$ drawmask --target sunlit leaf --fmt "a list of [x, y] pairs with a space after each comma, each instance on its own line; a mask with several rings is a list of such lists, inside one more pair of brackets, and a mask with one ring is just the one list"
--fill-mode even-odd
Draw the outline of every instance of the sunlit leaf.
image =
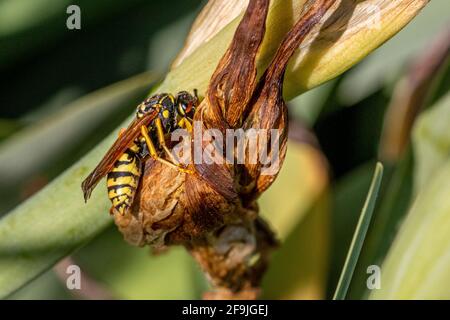
[[335, 85], [335, 81], [330, 81], [303, 94], [295, 98], [289, 102], [290, 112], [290, 116], [297, 117], [303, 121], [307, 124], [311, 126], [314, 124], [328, 99], [330, 96]]
[[[260, 201], [261, 213], [269, 222], [281, 240], [281, 246], [274, 255], [262, 285], [264, 298], [289, 299], [321, 299], [325, 298], [326, 273], [329, 256], [329, 222], [328, 169], [323, 157], [318, 150], [308, 145], [291, 141], [285, 162], [278, 178], [269, 190], [262, 197]], [[315, 243], [314, 250], [311, 250], [311, 242]], [[290, 199], [288, 202], [282, 199]]]
[[[292, 98], [341, 74], [359, 61], [402, 29], [427, 4], [429, 0], [403, 0], [399, 1], [381, 0], [362, 1], [354, 0], [340, 0], [324, 18], [305, 40], [300, 49], [293, 57], [286, 74], [284, 93], [286, 97]], [[213, 37], [201, 45], [173, 69], [162, 84], [163, 87], [172, 87], [190, 89], [197, 88], [201, 92], [205, 91], [210, 77], [218, 61], [225, 51], [241, 18], [242, 13]], [[258, 68], [262, 69], [268, 64], [280, 41], [301, 14], [305, 0], [293, 0], [289, 1], [273, 0], [271, 5], [267, 20], [267, 32], [259, 53]], [[187, 88], [183, 84], [189, 84]]]
[[[119, 114], [126, 115], [144, 96], [150, 85], [155, 82], [156, 76], [152, 73], [148, 72], [107, 87], [80, 98], [65, 106], [60, 106], [59, 110], [32, 125], [28, 126], [0, 144], [0, 175], [4, 176], [0, 183], [0, 191], [5, 198], [0, 205], [0, 212], [3, 213], [5, 209], [20, 200], [24, 186], [31, 179], [42, 174], [44, 170], [51, 170], [58, 166], [60, 171], [64, 169], [67, 164], [60, 165], [65, 156], [76, 155], [82, 143], [86, 144], [87, 148], [103, 137], [95, 135], [101, 133], [100, 126]], [[113, 126], [106, 124], [110, 131]]]
[[[41, 192], [27, 201], [0, 220], [0, 296], [4, 296], [12, 292], [47, 269], [52, 265], [75, 249], [83, 244], [108, 225], [113, 220], [107, 214], [109, 207], [106, 197], [101, 201], [90, 201], [89, 210], [82, 200], [82, 194], [80, 186], [81, 181], [96, 164], [101, 157], [104, 149], [95, 148], [91, 153], [92, 157], [86, 157], [54, 181]], [[18, 145], [12, 144], [10, 152], [17, 150], [15, 158], [8, 159], [12, 154], [3, 152], [1, 154], [5, 161], [2, 170], [11, 162], [18, 165], [20, 161], [28, 162], [33, 160], [30, 154], [35, 146], [40, 146], [42, 141], [50, 142], [51, 134], [56, 135], [74, 120], [83, 122], [79, 126], [88, 125], [90, 120], [95, 123], [95, 113], [100, 117], [113, 102], [119, 107], [124, 95], [129, 100], [140, 90], [147, 87], [153, 79], [148, 80], [148, 75], [131, 81], [132, 85], [128, 86], [119, 85], [91, 95], [81, 100], [80, 105], [75, 105], [68, 113], [69, 117], [55, 117], [55, 123], [44, 126], [42, 131], [35, 130], [35, 135], [24, 132], [22, 138], [18, 136], [21, 141]], [[104, 148], [116, 138], [118, 133], [114, 133], [104, 142]], [[71, 134], [77, 134], [77, 125], [71, 129]], [[57, 148], [61, 145], [61, 141], [57, 141], [52, 147]], [[38, 155], [34, 152], [34, 162], [39, 160]], [[48, 154], [42, 153], [42, 157], [47, 160]], [[28, 145], [28, 151], [22, 149]], [[86, 123], [81, 119], [89, 119]], [[41, 140], [35, 140], [40, 135]], [[6, 176], [8, 172], [2, 171]]]
[[[278, 236], [283, 239], [287, 237], [317, 200], [324, 192], [328, 185], [328, 173], [327, 165], [323, 157], [319, 151], [313, 147], [306, 144], [300, 144], [290, 140], [285, 162], [277, 179], [270, 188], [263, 194], [259, 200], [261, 208], [261, 214], [266, 217], [274, 228]], [[280, 201], [280, 199], [291, 199], [291, 201]]]
[[415, 170], [415, 190], [418, 191], [425, 186], [427, 182], [440, 167], [450, 156], [450, 94], [447, 94], [434, 106], [422, 113], [415, 125], [413, 132], [413, 140], [415, 160], [416, 161]]
[[448, 159], [444, 165], [434, 173], [424, 188], [420, 190], [418, 196], [400, 229], [386, 259], [381, 266], [381, 289], [373, 290], [370, 295], [370, 299], [450, 299], [450, 293], [448, 285], [450, 281], [450, 225], [450, 182], [450, 163]]
[[382, 186], [377, 204], [369, 230], [354, 274], [348, 296], [349, 299], [358, 299], [367, 298], [368, 295], [366, 281], [368, 276], [367, 271], [368, 266], [373, 265], [379, 265], [384, 259], [398, 230], [398, 226], [409, 210], [412, 194], [412, 175], [413, 167], [412, 152], [409, 150], [401, 160], [395, 165], [386, 165], [384, 169]]

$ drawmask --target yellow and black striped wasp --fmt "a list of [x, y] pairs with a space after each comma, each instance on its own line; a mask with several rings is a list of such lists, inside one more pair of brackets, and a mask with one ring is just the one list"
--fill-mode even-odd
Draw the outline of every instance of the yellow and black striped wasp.
[[[111, 213], [125, 214], [131, 207], [137, 190], [142, 172], [142, 166], [147, 156], [183, 172], [189, 172], [188, 170], [180, 166], [166, 145], [166, 139], [174, 130], [181, 128], [191, 132], [194, 113], [199, 101], [196, 89], [193, 95], [183, 90], [175, 95], [164, 93], [155, 95], [147, 99], [138, 105], [135, 118], [128, 128], [121, 131], [118, 138], [97, 166], [83, 182], [82, 186], [85, 202], [89, 199], [91, 193], [101, 179], [107, 174], [108, 196], [112, 203]], [[160, 156], [164, 153], [168, 160]]]

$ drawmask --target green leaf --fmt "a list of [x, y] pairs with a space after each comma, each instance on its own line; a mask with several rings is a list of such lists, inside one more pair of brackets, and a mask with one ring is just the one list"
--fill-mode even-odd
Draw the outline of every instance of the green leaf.
[[194, 268], [198, 268], [193, 260], [182, 247], [171, 248], [167, 251], [153, 256], [150, 250], [131, 246], [123, 240], [122, 236], [114, 225], [105, 232], [79, 251], [72, 257], [76, 264], [80, 265], [81, 269], [107, 289], [114, 298], [121, 299], [197, 299], [201, 297], [197, 289], [197, 279], [194, 275]]
[[[280, 248], [275, 251], [262, 283], [262, 299], [286, 299], [299, 300], [324, 299], [325, 297], [329, 255], [330, 252], [329, 243], [330, 232], [329, 227], [330, 213], [329, 196], [325, 191], [322, 195], [315, 199], [314, 203], [306, 212], [298, 211], [297, 216], [291, 217], [293, 227], [290, 233], [282, 240]], [[314, 243], [313, 249], [310, 243]], [[277, 213], [283, 213], [278, 210]], [[298, 216], [302, 217], [300, 220]]]
[[[90, 157], [85, 157], [37, 194], [0, 220], [0, 297], [6, 296], [47, 269], [59, 260], [89, 240], [109, 224], [112, 220], [108, 215], [109, 204], [106, 197], [94, 197], [86, 206], [82, 200], [82, 194], [80, 186], [82, 180], [97, 163], [107, 148], [117, 138], [117, 133], [112, 133], [100, 146], [91, 151]], [[127, 101], [140, 90], [147, 87], [153, 79], [149, 79], [147, 75], [100, 91], [80, 100], [80, 106], [76, 103], [68, 111], [69, 116], [61, 119], [57, 117], [52, 125], [45, 126], [43, 131], [36, 130], [36, 134], [24, 132], [22, 137], [16, 137], [21, 140], [19, 145], [11, 145], [10, 152], [14, 151], [17, 158], [9, 158], [11, 155], [4, 152], [0, 153], [5, 166], [11, 162], [17, 164], [21, 161], [25, 161], [34, 145], [39, 145], [47, 139], [52, 139], [52, 134], [57, 136], [66, 125], [74, 120], [82, 123], [90, 114], [95, 124], [95, 113], [100, 117], [112, 103], [118, 107], [123, 103], [125, 96]], [[55, 147], [61, 146], [60, 142], [56, 142]], [[43, 154], [44, 159], [49, 159], [47, 154]], [[28, 146], [28, 153], [22, 148]]]
[[[428, 4], [429, 0], [406, 0], [399, 2], [387, 2], [383, 0], [379, 0], [369, 3], [364, 1], [351, 0], [340, 3], [330, 17], [322, 19], [315, 30], [307, 37], [301, 47], [293, 56], [286, 72], [283, 91], [286, 98], [291, 99], [340, 75], [397, 33], [406, 25]], [[219, 60], [228, 47], [238, 23], [242, 17], [242, 13], [221, 30], [212, 38], [204, 42], [176, 68], [171, 71], [165, 79], [162, 85], [166, 87], [190, 90], [197, 88], [201, 92], [205, 92], [210, 78]], [[290, 28], [302, 13], [305, 0], [272, 0], [267, 19], [265, 39], [262, 44], [257, 59], [257, 66], [259, 71], [263, 70], [269, 63], [279, 44]], [[379, 28], [371, 28], [367, 21], [369, 15], [374, 6], [378, 6], [380, 15]]]
[[331, 247], [330, 268], [328, 276], [328, 287], [327, 297], [332, 297], [336, 288], [351, 242], [361, 211], [363, 205], [373, 176], [373, 169], [374, 161], [369, 162], [357, 167], [336, 182], [332, 190], [332, 202], [331, 241]]
[[0, 117], [0, 143], [21, 128], [22, 124], [17, 121], [8, 119], [1, 119]]
[[449, 299], [450, 267], [450, 205], [450, 159], [441, 168], [435, 172], [429, 182], [420, 191], [414, 203], [400, 229], [387, 257], [381, 266], [381, 289], [371, 292], [370, 299]]
[[110, 17], [139, 3], [143, 3], [145, 0], [131, 0], [127, 1], [115, 0], [102, 0], [98, 1], [78, 0], [74, 3], [68, 0], [61, 0], [57, 1], [51, 0], [2, 0], [0, 3], [0, 41], [2, 49], [0, 52], [0, 68], [8, 65], [23, 57], [39, 51], [47, 47], [67, 35], [66, 20], [69, 15], [66, 12], [67, 7], [72, 4], [76, 4], [81, 7], [82, 15], [82, 26], [83, 30], [105, 18]]
[[31, 282], [8, 297], [9, 300], [52, 300], [71, 299], [72, 297], [67, 290], [64, 285], [65, 283], [60, 280], [53, 270], [49, 270], [43, 274], [39, 277]]
[[324, 106], [328, 100], [336, 84], [336, 81], [330, 81], [295, 98], [289, 102], [289, 107], [290, 115], [299, 118], [308, 125], [311, 126], [314, 124], [318, 117]]
[[[119, 121], [111, 119], [118, 116], [125, 117], [144, 96], [151, 84], [155, 82], [156, 77], [151, 71], [142, 74], [101, 89], [76, 100], [66, 106], [60, 106], [60, 110], [52, 115], [18, 132], [0, 145], [0, 174], [3, 178], [0, 182], [0, 192], [4, 198], [0, 206], [1, 213], [19, 201], [24, 187], [30, 178], [51, 173], [58, 174], [74, 162], [74, 156], [78, 157], [106, 135]], [[107, 131], [102, 133], [101, 127], [106, 127]], [[113, 126], [109, 125], [113, 121]]]
[[450, 92], [436, 103], [436, 105], [425, 111], [421, 114], [414, 126], [413, 133], [413, 141], [415, 161], [415, 177], [414, 185], [416, 193], [423, 188], [436, 171], [443, 165], [450, 155], [450, 132], [449, 128], [450, 120]]
[[[325, 162], [320, 153], [313, 147], [306, 144], [302, 144], [289, 140], [287, 156], [279, 175], [271, 187], [260, 197], [259, 202], [262, 216], [269, 220], [276, 232], [277, 236], [283, 239], [287, 238], [295, 227], [320, 197], [328, 186], [328, 174]], [[280, 199], [291, 199], [291, 201], [280, 201]]]
[[[5, 297], [47, 269], [63, 257], [69, 254], [76, 248], [84, 244], [110, 223], [111, 219], [107, 214], [109, 206], [106, 200], [98, 199], [95, 195], [89, 205], [89, 209], [80, 199], [82, 195], [80, 187], [81, 177], [85, 176], [96, 163], [96, 157], [85, 158], [75, 166], [69, 169], [52, 183], [12, 212], [0, 220], [0, 297]], [[97, 148], [93, 151], [96, 156], [101, 157], [102, 151]]]
[[367, 278], [367, 267], [371, 265], [379, 265], [386, 255], [398, 230], [397, 227], [409, 210], [412, 194], [413, 164], [412, 153], [409, 149], [403, 158], [395, 165], [389, 165], [385, 166], [383, 176], [383, 181], [377, 205], [373, 214], [373, 220], [370, 227], [358, 261], [349, 291], [348, 298], [353, 299], [358, 299], [367, 298], [368, 295], [366, 282]]
[[372, 214], [375, 206], [376, 200], [381, 183], [383, 168], [382, 163], [377, 163], [375, 171], [370, 188], [355, 231], [341, 275], [333, 299], [336, 300], [341, 300], [345, 299], [359, 256], [361, 249], [363, 245], [367, 230], [369, 226]]
[[[321, 152], [309, 145], [289, 141], [288, 150], [285, 162], [277, 179], [268, 191], [263, 194], [259, 202], [261, 214], [265, 217], [281, 241], [281, 246], [275, 253], [262, 283], [262, 290], [263, 298], [278, 299], [323, 299], [325, 295], [327, 264], [329, 253], [329, 219], [328, 168]], [[310, 243], [315, 242], [315, 249], [311, 250]]]

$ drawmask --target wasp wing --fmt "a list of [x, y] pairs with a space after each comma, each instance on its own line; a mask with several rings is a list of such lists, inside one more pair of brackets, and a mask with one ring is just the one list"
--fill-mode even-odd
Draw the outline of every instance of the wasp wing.
[[85, 201], [89, 199], [92, 192], [100, 180], [112, 170], [116, 161], [127, 149], [140, 134], [142, 126], [147, 126], [155, 119], [158, 114], [158, 110], [153, 110], [152, 112], [148, 112], [141, 119], [134, 119], [132, 123], [128, 127], [119, 137], [114, 143], [97, 166], [82, 183], [82, 188]]

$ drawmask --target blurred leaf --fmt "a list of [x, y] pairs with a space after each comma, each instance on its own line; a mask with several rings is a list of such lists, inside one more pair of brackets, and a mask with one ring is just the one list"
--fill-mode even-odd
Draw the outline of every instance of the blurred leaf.
[[[189, 28], [195, 16], [191, 12], [185, 16], [180, 17], [169, 25], [156, 31], [151, 38], [148, 47], [148, 54], [146, 66], [148, 70], [154, 70], [161, 73], [165, 73], [176, 55], [182, 47], [185, 40], [186, 32]], [[161, 54], [161, 48], [164, 48], [164, 54]]]
[[413, 140], [415, 160], [414, 187], [416, 193], [423, 188], [434, 174], [449, 158], [450, 154], [450, 93], [446, 93], [448, 94], [439, 101], [432, 107], [421, 114], [414, 127], [413, 134]]
[[[87, 205], [83, 204], [80, 186], [81, 181], [96, 164], [116, 137], [118, 133], [114, 132], [82, 159], [44, 189], [0, 220], [0, 296], [7, 295], [50, 267], [57, 261], [90, 239], [104, 228], [111, 221], [107, 214], [108, 200], [103, 190], [96, 189]], [[318, 32], [312, 32], [301, 51], [294, 59], [290, 70], [287, 74], [287, 80], [291, 87], [286, 89], [287, 95], [292, 97], [301, 92], [318, 85], [340, 74], [396, 33], [415, 16], [428, 1], [424, 0], [404, 0], [400, 2], [378, 0], [381, 6], [381, 27], [379, 31], [369, 30], [366, 20], [368, 16], [366, 2], [342, 1], [337, 11], [338, 19], [331, 18], [332, 23], [327, 25], [320, 33], [320, 42], [313, 41]], [[235, 20], [208, 42], [200, 47], [181, 64], [170, 72], [157, 91], [163, 92], [174, 92], [196, 88], [203, 93], [212, 72], [228, 44], [238, 21]], [[259, 55], [259, 65], [267, 63], [278, 44], [279, 40], [293, 23], [292, 12], [299, 14], [305, 1], [294, 1], [290, 3], [279, 0], [273, 2], [267, 25], [268, 32]], [[331, 38], [324, 36], [328, 33]]]
[[[263, 217], [267, 218], [279, 237], [285, 239], [291, 232], [326, 189], [328, 184], [328, 175], [327, 166], [325, 160], [319, 151], [313, 147], [306, 144], [302, 144], [289, 140], [287, 156], [280, 173], [273, 185], [258, 199]], [[290, 201], [279, 201], [282, 199], [290, 199]]]
[[99, 0], [95, 1], [83, 0], [70, 1], [68, 0], [35, 0], [31, 1], [27, 0], [2, 0], [0, 3], [0, 46], [2, 49], [0, 52], [0, 68], [4, 67], [14, 62], [21, 57], [29, 55], [41, 50], [52, 44], [62, 37], [66, 36], [69, 31], [66, 26], [66, 20], [68, 16], [66, 9], [69, 5], [74, 4], [80, 6], [82, 14], [82, 28], [84, 29], [100, 20], [118, 13], [144, 1], [140, 0], [123, 1], [119, 0]]
[[446, 1], [431, 1], [419, 16], [415, 19], [403, 30], [396, 35], [391, 41], [372, 53], [369, 57], [353, 69], [347, 73], [338, 90], [338, 96], [341, 103], [345, 105], [352, 105], [361, 101], [382, 87], [392, 79], [397, 77], [402, 71], [409, 59], [423, 49], [428, 43], [443, 27], [448, 25], [449, 20], [448, 13], [450, 9], [450, 2]]
[[382, 187], [380, 191], [379, 199], [373, 217], [373, 221], [369, 229], [352, 281], [348, 296], [351, 299], [362, 299], [367, 297], [367, 267], [371, 265], [379, 265], [386, 255], [398, 230], [398, 226], [408, 211], [410, 206], [412, 193], [413, 165], [412, 153], [409, 149], [397, 165], [387, 165], [384, 170]]
[[374, 210], [376, 201], [380, 187], [383, 173], [383, 165], [378, 161], [375, 171], [364, 206], [362, 209], [358, 222], [347, 256], [333, 299], [336, 300], [342, 300], [346, 298], [348, 289], [350, 285], [357, 262], [359, 258], [360, 252], [363, 246], [367, 230], [371, 221], [371, 217]]
[[330, 81], [318, 87], [306, 92], [295, 98], [289, 102], [289, 107], [290, 116], [292, 116], [300, 119], [310, 126], [312, 126], [318, 117], [323, 108], [325, 104], [328, 100], [337, 81]]
[[438, 70], [442, 68], [448, 55], [450, 29], [447, 28], [434, 37], [432, 42], [416, 56], [405, 74], [395, 87], [394, 95], [385, 114], [384, 124], [379, 149], [379, 157], [388, 163], [379, 203], [374, 214], [374, 218], [361, 254], [352, 282], [349, 297], [355, 299], [365, 298], [369, 294], [366, 283], [367, 275], [367, 267], [371, 265], [378, 265], [385, 257], [397, 231], [397, 227], [408, 211], [412, 199], [413, 171], [413, 165], [412, 152], [410, 146], [411, 129], [417, 116], [428, 100], [438, 74]]
[[323, 150], [333, 167], [333, 175], [338, 179], [365, 163], [377, 159], [378, 144], [387, 102], [385, 98], [381, 95], [373, 95], [359, 104], [348, 108], [342, 108], [336, 101], [335, 95], [332, 95], [315, 124], [314, 128]]
[[339, 179], [333, 187], [333, 201], [331, 231], [331, 246], [330, 250], [331, 254], [330, 261], [331, 259], [328, 281], [328, 297], [331, 298], [336, 288], [338, 280], [344, 264], [345, 260], [358, 219], [367, 194], [373, 174], [373, 161], [359, 166], [343, 177]]
[[[325, 299], [327, 271], [328, 271], [329, 249], [329, 200], [327, 195], [325, 194], [317, 199], [313, 205], [304, 215], [303, 219], [297, 222], [295, 226], [288, 236], [282, 241], [281, 246], [274, 254], [262, 284], [262, 299], [290, 299], [294, 300], [317, 299]], [[313, 242], [314, 246], [310, 247]]]
[[189, 33], [186, 38], [185, 44], [183, 48], [178, 54], [172, 64], [172, 68], [177, 67], [186, 57], [190, 55], [203, 44], [213, 38], [222, 29], [234, 20], [239, 14], [245, 10], [248, 3], [248, 1], [236, 0], [229, 0], [225, 1], [219, 0], [209, 0], [206, 4], [196, 18], [191, 27]]
[[65, 106], [70, 105], [74, 101], [79, 98], [85, 95], [83, 90], [78, 87], [74, 86], [69, 86], [60, 89], [55, 92], [50, 96], [44, 102], [37, 105], [31, 106], [29, 110], [24, 114], [20, 116], [21, 121], [22, 121], [28, 125], [33, 125], [39, 121], [45, 121], [46, 118], [51, 116], [56, 113], [60, 113]]
[[[324, 298], [327, 262], [329, 254], [328, 246], [329, 240], [329, 207], [327, 187], [328, 183], [328, 170], [325, 160], [319, 151], [311, 146], [290, 141], [287, 156], [278, 178], [267, 192], [263, 194], [259, 202], [262, 214], [269, 222], [274, 229], [276, 234], [282, 239], [282, 245], [274, 255], [262, 285], [263, 291], [263, 298], [286, 299], [317, 299]], [[310, 243], [315, 242], [315, 249], [311, 250]]]
[[421, 110], [425, 108], [429, 103], [430, 98], [436, 90], [438, 82], [450, 56], [450, 27], [447, 27], [430, 41], [426, 48], [421, 51], [412, 61], [405, 73], [394, 89], [393, 94], [385, 115], [379, 150], [379, 158], [386, 162], [395, 163], [402, 156], [409, 145], [411, 137], [411, 131], [415, 121]]
[[[28, 37], [16, 34], [4, 41], [0, 40], [0, 55], [5, 52], [7, 43], [11, 42], [11, 53], [18, 61], [6, 65], [0, 78], [0, 98], [2, 105], [11, 107], [0, 109], [0, 117], [18, 118], [41, 107], [46, 113], [83, 95], [148, 70], [148, 65], [154, 65], [165, 74], [168, 66], [167, 62], [154, 61], [151, 52], [158, 50], [165, 59], [172, 59], [184, 43], [180, 39], [178, 44], [173, 43], [188, 32], [186, 25], [184, 29], [173, 30], [176, 34], [166, 32], [167, 44], [154, 43], [160, 47], [149, 49], [153, 43], [153, 36], [175, 22], [192, 18], [192, 11], [200, 5], [196, 0], [152, 1], [138, 0], [100, 0], [96, 1], [83, 0], [70, 2], [80, 5], [82, 30], [68, 30], [66, 26], [66, 6], [57, 12], [55, 17], [58, 21], [44, 21], [42, 28], [36, 27], [30, 30], [29, 41], [35, 41], [36, 50], [27, 50], [22, 57], [20, 51], [27, 46]], [[41, 1], [18, 0], [19, 2], [32, 3]], [[53, 37], [53, 32], [58, 33], [57, 39]]]
[[[68, 155], [73, 155], [74, 150], [82, 149], [81, 143], [88, 147], [93, 145], [104, 136], [95, 137], [102, 124], [111, 122], [111, 118], [119, 113], [128, 114], [143, 97], [151, 84], [155, 82], [156, 78], [154, 74], [147, 72], [97, 91], [83, 97], [65, 106], [61, 107], [59, 111], [32, 126], [27, 127], [0, 144], [0, 174], [4, 177], [0, 183], [0, 190], [3, 200], [0, 206], [0, 212], [17, 201], [24, 183], [44, 170], [54, 167]], [[114, 120], [113, 127], [117, 124], [118, 120]], [[111, 131], [111, 125], [107, 125], [107, 129]]]
[[437, 101], [447, 94], [450, 90], [450, 59], [448, 59], [447, 64], [442, 68], [443, 70], [437, 75], [436, 86], [433, 91], [431, 95], [429, 103], [432, 104], [436, 103]]
[[32, 281], [22, 288], [17, 291], [13, 294], [8, 297], [9, 300], [53, 300], [70, 299], [72, 298], [68, 291], [65, 287], [61, 281], [56, 275], [53, 270], [49, 270], [36, 279]]
[[166, 252], [156, 255], [151, 255], [150, 250], [131, 246], [124, 241], [121, 235], [114, 226], [108, 230], [74, 255], [74, 261], [79, 264], [82, 270], [101, 283], [110, 291], [114, 298], [121, 299], [199, 299], [200, 295], [196, 288], [196, 283], [193, 270], [196, 266], [191, 258], [182, 247], [172, 248]]
[[450, 183], [450, 162], [448, 159], [445, 164], [433, 174], [429, 182], [421, 189], [415, 202], [402, 225], [385, 261], [382, 266], [381, 289], [372, 291], [370, 297], [372, 299], [450, 299], [449, 283], [450, 283], [450, 231]]
[[0, 119], [0, 143], [5, 139], [20, 129], [22, 125], [18, 121], [6, 119]]

